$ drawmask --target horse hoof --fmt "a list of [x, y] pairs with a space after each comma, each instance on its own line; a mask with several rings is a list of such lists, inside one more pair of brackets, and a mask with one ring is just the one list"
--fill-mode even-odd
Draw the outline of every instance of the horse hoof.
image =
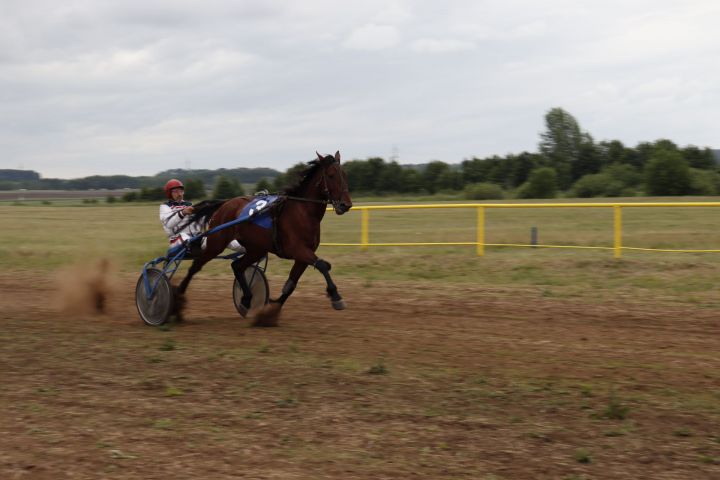
[[337, 310], [343, 310], [346, 308], [346, 304], [344, 300], [340, 299], [340, 300], [331, 302], [334, 309]]
[[248, 309], [248, 308], [241, 304], [237, 304], [239, 305], [236, 305], [238, 312], [241, 316], [241, 317], [246, 318], [249, 310]]

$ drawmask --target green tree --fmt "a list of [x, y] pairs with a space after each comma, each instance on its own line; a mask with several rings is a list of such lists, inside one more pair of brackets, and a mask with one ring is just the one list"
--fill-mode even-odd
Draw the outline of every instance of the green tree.
[[605, 166], [615, 163], [625, 163], [626, 149], [622, 142], [616, 140], [611, 141], [606, 141], [600, 142], [597, 146], [601, 161], [601, 164]]
[[444, 171], [437, 180], [436, 184], [437, 190], [448, 190], [455, 191], [463, 189], [463, 185], [462, 172], [455, 170], [449, 169]]
[[490, 166], [488, 162], [484, 160], [476, 158], [473, 158], [469, 160], [464, 160], [461, 164], [461, 169], [464, 183], [469, 184], [473, 183], [486, 182], [488, 173], [490, 169]]
[[348, 182], [352, 192], [376, 192], [377, 183], [386, 165], [383, 159], [378, 157], [374, 157], [366, 160], [353, 160], [344, 163], [344, 169], [348, 177]]
[[142, 188], [139, 195], [139, 199], [143, 201], [153, 201], [164, 200], [167, 198], [163, 188], [161, 187], [157, 187], [153, 188]]
[[385, 166], [380, 173], [376, 183], [376, 192], [380, 194], [395, 193], [403, 191], [403, 184], [402, 167], [397, 162], [393, 161], [385, 165]]
[[463, 192], [465, 198], [471, 200], [481, 200], [504, 199], [504, 194], [503, 189], [497, 184], [486, 182], [481, 183], [477, 183], [466, 185]]
[[202, 199], [206, 197], [206, 193], [205, 186], [203, 181], [199, 179], [195, 179], [191, 178], [184, 181], [185, 190], [184, 197], [185, 199], [194, 201]]
[[691, 145], [682, 149], [681, 152], [683, 156], [688, 162], [690, 167], [698, 169], [714, 169], [716, 165], [715, 159], [712, 150], [708, 148], [702, 149]]
[[644, 170], [646, 187], [646, 192], [651, 195], [684, 195], [690, 193], [691, 189], [691, 181], [688, 163], [678, 151], [666, 148], [657, 148], [650, 158]]
[[644, 169], [646, 165], [652, 156], [655, 150], [655, 146], [649, 142], [641, 142], [626, 155], [626, 163], [629, 163], [637, 168]]
[[571, 185], [573, 178], [572, 165], [577, 162], [580, 155], [581, 147], [584, 142], [592, 143], [592, 139], [587, 135], [583, 135], [579, 125], [575, 118], [561, 108], [553, 108], [545, 115], [546, 131], [541, 136], [541, 141], [539, 146], [541, 153], [549, 159], [551, 165], [556, 171], [560, 188], [565, 189]]
[[368, 179], [366, 180], [368, 189], [368, 191], [377, 191], [378, 180], [381, 178], [382, 172], [386, 169], [387, 165], [383, 159], [378, 157], [374, 157], [367, 160], [368, 168]]
[[121, 199], [125, 202], [130, 202], [137, 201], [138, 199], [138, 193], [134, 191], [130, 191], [122, 195]]
[[412, 168], [403, 168], [401, 172], [401, 193], [418, 193], [423, 190], [422, 186], [422, 182], [418, 171]]
[[349, 188], [351, 192], [368, 192], [372, 183], [370, 179], [369, 165], [363, 160], [351, 160], [346, 162], [345, 162], [343, 167], [348, 178]]
[[713, 170], [706, 170], [694, 168], [690, 168], [690, 194], [697, 195], [716, 195], [718, 192], [718, 185], [720, 185], [720, 174]]
[[660, 149], [675, 152], [680, 152], [680, 150], [675, 143], [668, 139], [657, 139], [652, 145], [653, 150]]
[[441, 161], [432, 161], [427, 164], [425, 168], [420, 175], [423, 188], [432, 194], [436, 193], [439, 188], [443, 188], [440, 185], [440, 179], [445, 172], [449, 171], [449, 165]]
[[627, 191], [625, 185], [621, 182], [612, 178], [612, 176], [605, 172], [600, 173], [589, 174], [582, 177], [572, 186], [572, 194], [577, 197], [583, 198], [594, 197], [615, 197], [620, 196]]
[[558, 177], [557, 173], [553, 168], [547, 167], [542, 167], [532, 171], [527, 182], [520, 187], [517, 195], [521, 198], [555, 198], [558, 188]]
[[599, 173], [595, 174], [589, 174], [582, 177], [572, 186], [572, 195], [576, 197], [583, 198], [598, 197], [605, 196], [606, 187], [611, 178], [606, 174]]
[[613, 163], [601, 171], [608, 176], [610, 181], [614, 181], [620, 183], [623, 188], [636, 187], [642, 183], [642, 175], [636, 168], [629, 164]]
[[510, 162], [512, 165], [512, 169], [509, 180], [505, 182], [506, 187], [517, 187], [526, 182], [531, 171], [539, 166], [539, 155], [526, 152], [524, 152], [519, 155], [515, 156], [514, 155], [508, 156], [506, 161]]
[[581, 143], [577, 159], [572, 165], [571, 171], [573, 180], [576, 180], [586, 175], [597, 173], [602, 169], [602, 158], [598, 149], [594, 144], [591, 138], [589, 137]]
[[287, 169], [287, 171], [277, 176], [273, 182], [274, 190], [277, 191], [284, 191], [288, 188], [292, 187], [301, 181], [300, 176], [301, 172], [305, 171], [308, 165], [304, 163], [298, 163]]
[[268, 191], [272, 191], [272, 186], [270, 182], [265, 178], [263, 178], [256, 184], [255, 188], [255, 192], [259, 192], [264, 190]]
[[243, 195], [244, 193], [242, 186], [234, 179], [230, 179], [224, 176], [218, 176], [213, 192], [213, 198], [220, 199], [228, 199]]

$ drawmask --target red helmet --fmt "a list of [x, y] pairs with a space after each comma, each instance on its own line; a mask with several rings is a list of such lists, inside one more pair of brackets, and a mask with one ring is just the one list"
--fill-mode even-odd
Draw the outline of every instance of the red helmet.
[[171, 192], [172, 190], [178, 188], [182, 188], [184, 191], [184, 186], [182, 182], [179, 180], [175, 179], [171, 179], [165, 184], [164, 189], [165, 192], [168, 199], [172, 199], [172, 195]]

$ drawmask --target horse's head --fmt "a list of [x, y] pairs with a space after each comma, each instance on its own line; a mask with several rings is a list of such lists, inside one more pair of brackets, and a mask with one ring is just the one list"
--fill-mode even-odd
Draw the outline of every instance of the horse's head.
[[349, 192], [347, 176], [340, 163], [340, 154], [338, 150], [334, 156], [331, 155], [323, 156], [317, 153], [322, 177], [320, 185], [327, 200], [332, 204], [336, 214], [341, 215], [348, 211], [352, 206], [352, 201]]

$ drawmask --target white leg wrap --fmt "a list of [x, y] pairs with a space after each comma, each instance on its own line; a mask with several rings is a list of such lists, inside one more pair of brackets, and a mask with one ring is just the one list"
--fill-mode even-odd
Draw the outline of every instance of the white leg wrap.
[[243, 253], [247, 250], [236, 240], [232, 240], [228, 245], [227, 249], [228, 248], [232, 250], [238, 252]]

